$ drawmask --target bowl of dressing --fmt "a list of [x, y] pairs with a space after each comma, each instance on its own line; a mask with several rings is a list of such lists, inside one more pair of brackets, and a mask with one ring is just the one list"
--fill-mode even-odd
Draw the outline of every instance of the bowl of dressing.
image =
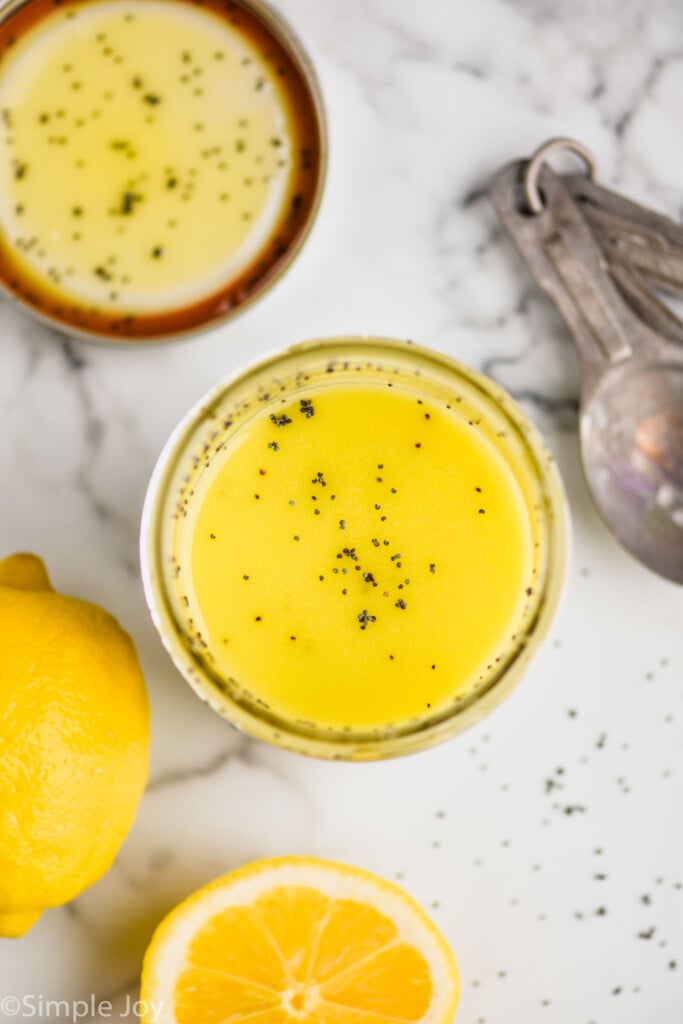
[[224, 3], [217, 0], [26, 0], [5, 5], [0, 24], [0, 288], [29, 312], [59, 329], [94, 340], [132, 342], [164, 340], [194, 333], [230, 318], [261, 295], [291, 263], [311, 228], [322, 194], [326, 162], [325, 118], [317, 79], [303, 47], [281, 16], [260, 0]]
[[559, 597], [565, 567], [567, 527], [564, 494], [556, 466], [528, 418], [496, 383], [439, 353], [389, 339], [343, 338], [306, 343], [275, 355], [224, 382], [192, 410], [170, 438], [153, 475], [144, 509], [141, 534], [142, 579], [153, 620], [175, 664], [202, 699], [240, 728], [264, 740], [304, 754], [354, 761], [390, 757], [428, 747], [472, 725], [510, 693], [549, 628]]

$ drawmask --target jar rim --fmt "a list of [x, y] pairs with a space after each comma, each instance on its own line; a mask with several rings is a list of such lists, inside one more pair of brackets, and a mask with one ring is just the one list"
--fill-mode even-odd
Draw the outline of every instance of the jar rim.
[[[548, 631], [562, 592], [568, 548], [568, 521], [563, 484], [556, 466], [535, 426], [512, 398], [497, 383], [441, 352], [396, 339], [365, 336], [340, 336], [301, 342], [285, 350], [279, 350], [229, 376], [209, 391], [178, 424], [162, 450], [152, 475], [143, 509], [140, 538], [141, 571], [147, 605], [163, 643], [179, 671], [205, 702], [243, 731], [280, 747], [312, 756], [340, 760], [370, 760], [393, 757], [431, 747], [475, 723], [511, 692]], [[369, 730], [336, 730], [285, 718], [226, 689], [225, 684], [188, 643], [169, 601], [170, 574], [161, 550], [162, 518], [169, 510], [171, 480], [195, 430], [210, 422], [211, 413], [224, 398], [289, 364], [314, 358], [330, 360], [341, 355], [351, 358], [376, 354], [386, 360], [392, 356], [425, 367], [447, 382], [465, 384], [506, 419], [535, 473], [534, 483], [541, 493], [547, 569], [534, 597], [533, 610], [500, 667], [492, 672], [484, 685], [442, 710], [401, 725]]]

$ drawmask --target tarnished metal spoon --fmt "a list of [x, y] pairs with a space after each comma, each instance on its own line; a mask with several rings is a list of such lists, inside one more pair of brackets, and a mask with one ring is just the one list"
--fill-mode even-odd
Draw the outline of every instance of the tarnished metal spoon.
[[[501, 220], [541, 288], [551, 297], [570, 328], [579, 352], [581, 368], [580, 434], [583, 465], [589, 488], [607, 526], [633, 555], [656, 573], [683, 584], [683, 324], [658, 297], [654, 289], [674, 294], [683, 292], [683, 230], [677, 224], [594, 184], [594, 159], [581, 144], [569, 139], [551, 139], [530, 158], [504, 167], [495, 178], [488, 192]], [[546, 164], [547, 157], [557, 149], [571, 150], [583, 159], [589, 173], [559, 176]]]

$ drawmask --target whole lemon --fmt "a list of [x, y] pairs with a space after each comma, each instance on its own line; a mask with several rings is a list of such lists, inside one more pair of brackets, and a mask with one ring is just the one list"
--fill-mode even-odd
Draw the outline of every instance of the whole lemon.
[[97, 606], [54, 592], [41, 559], [29, 554], [16, 554], [0, 562], [0, 856], [0, 936], [11, 937], [26, 933], [45, 909], [66, 903], [100, 877], [110, 866], [132, 824], [148, 776], [149, 710], [145, 686], [133, 643], [114, 618]]

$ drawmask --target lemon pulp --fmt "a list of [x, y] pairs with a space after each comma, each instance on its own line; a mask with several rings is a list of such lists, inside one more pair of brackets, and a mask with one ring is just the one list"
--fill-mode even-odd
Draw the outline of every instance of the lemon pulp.
[[457, 964], [443, 937], [417, 904], [402, 890], [360, 869], [304, 857], [291, 857], [251, 863], [203, 887], [174, 909], [158, 927], [144, 958], [141, 984], [142, 1024], [196, 1024], [231, 1013], [231, 1019], [279, 1024], [452, 1024], [460, 990]]

